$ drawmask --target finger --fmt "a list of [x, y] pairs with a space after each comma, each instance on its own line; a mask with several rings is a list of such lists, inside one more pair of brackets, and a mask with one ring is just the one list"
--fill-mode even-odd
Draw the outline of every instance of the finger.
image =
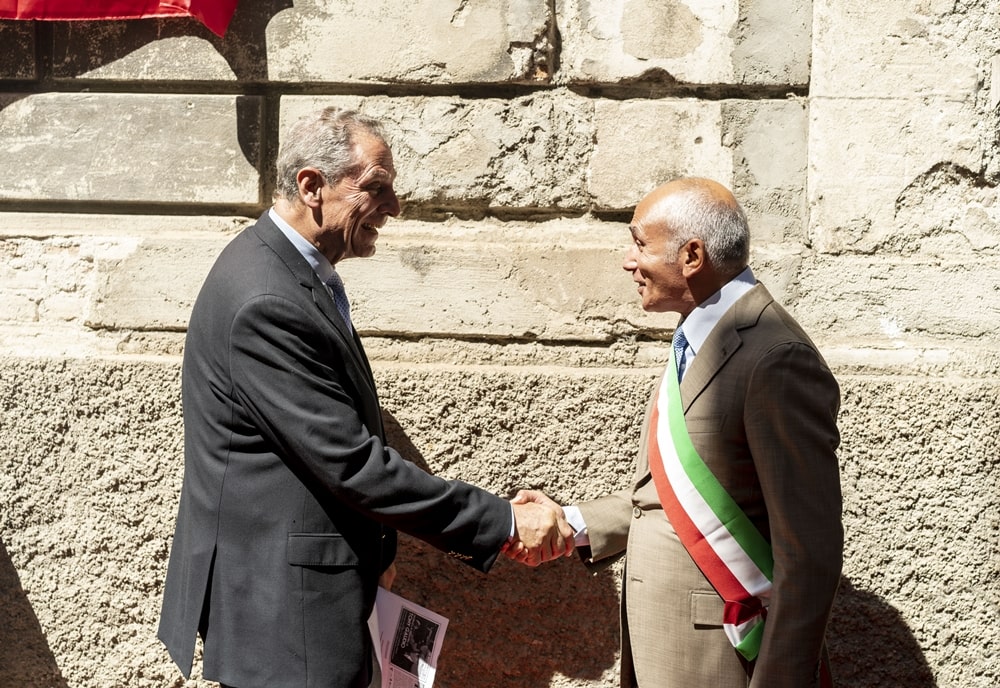
[[565, 519], [561, 519], [559, 526], [564, 540], [564, 547], [561, 551], [560, 555], [568, 557], [572, 555], [575, 549], [575, 536], [576, 534], [574, 530]]
[[531, 502], [541, 503], [539, 501], [540, 492], [533, 490], [520, 489], [511, 501], [516, 504], [525, 504]]
[[541, 563], [542, 563], [542, 559], [537, 549], [536, 550], [532, 550], [526, 555], [525, 559], [522, 563], [526, 564], [527, 566], [536, 567]]

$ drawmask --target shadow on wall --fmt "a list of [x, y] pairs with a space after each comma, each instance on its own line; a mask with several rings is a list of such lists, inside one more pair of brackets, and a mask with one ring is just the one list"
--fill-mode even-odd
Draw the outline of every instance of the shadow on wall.
[[[501, 556], [488, 575], [482, 574], [417, 539], [400, 534], [395, 592], [450, 619], [434, 684], [443, 688], [474, 686], [478, 688], [548, 688], [556, 674], [583, 682], [599, 680], [608, 672], [617, 685], [616, 663], [619, 644], [619, 600], [614, 569], [592, 576], [574, 556], [531, 569]], [[387, 439], [402, 455], [431, 472], [422, 456], [390, 413], [384, 411]]]
[[217, 36], [193, 18], [172, 18], [119, 21], [63, 22], [56, 23], [62, 40], [55, 40], [53, 60], [59, 78], [76, 78], [120, 59], [155, 41], [188, 36], [204, 39], [225, 59], [239, 83], [260, 83], [268, 80], [266, 30], [271, 19], [282, 10], [293, 7], [293, 0], [260, 0], [239, 3], [224, 37]]
[[0, 540], [0, 618], [0, 686], [18, 686], [22, 688], [67, 688], [67, 684], [58, 667], [37, 618], [21, 585], [4, 543]]
[[[194, 18], [56, 22], [35, 22], [51, 32], [53, 77], [59, 80], [86, 79], [89, 73], [123, 58], [157, 41], [183, 37], [194, 37], [208, 42], [227, 63], [235, 76], [236, 84], [259, 84], [268, 81], [268, 69], [266, 31], [270, 20], [284, 9], [293, 7], [293, 0], [260, 0], [239, 3], [225, 36], [219, 38]], [[259, 130], [260, 114], [260, 98], [237, 97], [237, 136], [245, 159], [257, 169], [262, 178], [271, 181], [270, 163], [260, 157], [260, 141], [269, 135]], [[16, 95], [0, 101], [0, 110], [26, 95]], [[39, 50], [45, 50], [49, 42], [41, 40]], [[155, 78], [145, 83], [155, 84]]]
[[829, 649], [837, 688], [936, 688], [936, 681], [919, 645], [897, 610], [874, 594], [858, 589], [845, 576], [842, 580], [834, 607], [828, 635]]

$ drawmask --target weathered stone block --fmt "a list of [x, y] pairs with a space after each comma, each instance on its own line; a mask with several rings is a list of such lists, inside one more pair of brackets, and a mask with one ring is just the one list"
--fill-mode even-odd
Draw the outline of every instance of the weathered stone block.
[[588, 207], [585, 178], [593, 133], [592, 107], [586, 99], [561, 91], [504, 100], [494, 99], [470, 100], [453, 97], [369, 97], [283, 97], [280, 122], [283, 132], [302, 115], [328, 105], [356, 108], [385, 122], [398, 174], [396, 188], [402, 199], [421, 213], [439, 209], [472, 213], [529, 209], [536, 214], [560, 210], [582, 210]]
[[[150, 295], [163, 293], [168, 301], [176, 296], [175, 283], [183, 285], [188, 264], [168, 262], [162, 269], [155, 266], [155, 258], [141, 270], [129, 273], [130, 258], [140, 251], [144, 237], [190, 247], [192, 266], [207, 266], [235, 230], [248, 222], [245, 218], [180, 216], [142, 216], [83, 214], [7, 213], [0, 217], [0, 350], [29, 356], [84, 356], [120, 353], [177, 354], [181, 327], [186, 325], [185, 303], [176, 304], [174, 316], [180, 324], [162, 319], [164, 307]], [[129, 308], [127, 321], [139, 328], [163, 328], [146, 334], [127, 329], [115, 330], [116, 306], [104, 302], [107, 292], [120, 289]], [[142, 286], [128, 283], [130, 279], [149, 283]], [[189, 280], [200, 284], [201, 273]], [[147, 317], [141, 313], [148, 307]]]
[[175, 331], [186, 329], [191, 309], [206, 275], [229, 238], [214, 235], [192, 236], [150, 239], [139, 242], [129, 254], [116, 259], [99, 259], [96, 263], [97, 276], [87, 323], [88, 327], [104, 329], [161, 330]]
[[869, 98], [877, 99], [901, 97], [910, 100], [930, 97], [973, 102], [979, 89], [981, 61], [996, 52], [992, 43], [988, 47], [976, 36], [977, 32], [995, 24], [996, 10], [990, 3], [968, 3], [957, 13], [954, 0], [930, 0], [923, 2], [870, 3], [863, 0], [822, 0], [815, 3], [816, 25], [814, 46], [812, 95], [820, 97]]
[[701, 85], [732, 84], [779, 85], [808, 84], [811, 34], [811, 0], [693, 0], [686, 2], [682, 0], [613, 0], [609, 2], [578, 2], [574, 0], [561, 0], [557, 3], [561, 40], [561, 80], [565, 82], [604, 82], [637, 81], [669, 85], [676, 82]]
[[93, 241], [61, 238], [40, 240], [20, 237], [0, 240], [0, 322], [13, 325], [31, 325], [44, 330], [47, 326], [61, 322], [82, 322], [90, 297], [87, 285], [93, 272], [92, 252], [96, 249]]
[[64, 239], [68, 237], [88, 237], [94, 245], [108, 247], [118, 244], [126, 244], [144, 236], [196, 236], [200, 233], [214, 233], [231, 235], [247, 224], [247, 218], [242, 216], [180, 215], [116, 215], [96, 213], [34, 212], [9, 212], [0, 214], [0, 236], [19, 237], [29, 237], [37, 239]]
[[644, 195], [662, 183], [681, 176], [706, 176], [728, 184], [733, 176], [733, 156], [722, 140], [722, 116], [720, 103], [691, 100], [672, 100], [650, 101], [641, 100], [615, 101], [606, 100], [595, 103], [595, 149], [590, 162], [588, 187], [596, 208], [603, 210], [631, 210]]
[[35, 49], [36, 45], [34, 27], [31, 22], [4, 20], [0, 20], [0, 45], [4, 46], [0, 54], [0, 79], [23, 79], [27, 80], [37, 78]]
[[[235, 36], [230, 35], [229, 41], [219, 46], [213, 45], [218, 39], [206, 29], [199, 31], [195, 21], [164, 19], [139, 21], [61, 22], [53, 26], [53, 74], [58, 79], [142, 80], [146, 81], [175, 80], [232, 81], [236, 79], [249, 80], [265, 66], [262, 55], [250, 43], [242, 50], [225, 50], [227, 43], [234, 43]], [[251, 58], [260, 63], [257, 68], [250, 62]], [[240, 3], [249, 7], [256, 3]]]
[[178, 17], [125, 21], [61, 22], [53, 25], [53, 74], [58, 79], [142, 80], [215, 81], [264, 82], [268, 80], [267, 46], [266, 33], [268, 24], [278, 12], [292, 4], [291, 0], [269, 0], [261, 2], [239, 2], [224, 37], [216, 36], [196, 19]]
[[267, 27], [269, 79], [279, 81], [337, 82], [380, 81], [414, 83], [533, 82], [549, 80], [552, 69], [551, 19], [547, 3], [530, 0], [474, 0], [470, 2], [426, 0], [405, 3], [376, 2], [360, 5], [307, 0], [277, 14]]
[[640, 309], [632, 282], [620, 267], [627, 237], [624, 226], [566, 220], [532, 225], [529, 236], [521, 223], [482, 227], [411, 225], [406, 232], [394, 233], [390, 227], [382, 247], [373, 259], [346, 261], [341, 268], [363, 329], [371, 333], [470, 337], [490, 339], [518, 339], [606, 341], [620, 330], [631, 331], [652, 321]]
[[[673, 326], [673, 318], [655, 318], [642, 312], [631, 281], [619, 268], [627, 237], [624, 226], [582, 221], [560, 220], [533, 226], [528, 236], [522, 224], [479, 226], [458, 224], [392, 223], [386, 226], [375, 257], [346, 261], [338, 266], [346, 281], [355, 326], [364, 334], [418, 336], [452, 336], [491, 339], [607, 341], [618, 331], [631, 333], [640, 328], [659, 333]], [[179, 330], [186, 328], [190, 311], [204, 278], [228, 238], [212, 235], [144, 239], [126, 256], [96, 260], [97, 275], [87, 324], [94, 329]]]
[[731, 187], [747, 211], [756, 244], [792, 241], [804, 244], [806, 171], [807, 113], [803, 101], [761, 101], [631, 100], [627, 101], [599, 101], [595, 107], [596, 144], [587, 180], [595, 208], [605, 210], [630, 210], [647, 193], [660, 184], [680, 176], [705, 176]]
[[[943, 233], [981, 237], [972, 241], [995, 245], [994, 241], [982, 235], [996, 230], [997, 214], [990, 206], [997, 193], [982, 177], [984, 165], [983, 142], [979, 134], [980, 115], [971, 104], [942, 99], [906, 100], [859, 100], [816, 98], [810, 104], [809, 183], [810, 229], [814, 246], [827, 253], [912, 252], [922, 242], [936, 243], [935, 234]], [[954, 203], [959, 196], [978, 200], [972, 207], [959, 208]], [[979, 226], [981, 218], [990, 218], [987, 227]], [[960, 249], [969, 244], [962, 240], [952, 247]]]
[[0, 137], [6, 152], [0, 171], [0, 199], [99, 201], [198, 204], [256, 204], [260, 202], [259, 173], [260, 100], [256, 97], [196, 95], [49, 94], [0, 95]]
[[1000, 282], [1000, 268], [995, 260], [988, 257], [977, 259], [918, 257], [908, 259], [891, 256], [863, 256], [819, 257], [801, 263], [786, 291], [786, 304], [808, 331], [827, 341], [851, 342], [857, 347], [896, 350], [917, 349], [931, 345], [944, 346], [948, 343], [959, 346], [991, 338], [1000, 330], [1000, 299], [997, 286]]

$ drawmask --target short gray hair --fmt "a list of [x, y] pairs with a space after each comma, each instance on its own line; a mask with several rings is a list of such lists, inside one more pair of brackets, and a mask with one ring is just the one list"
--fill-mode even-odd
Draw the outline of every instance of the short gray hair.
[[699, 238], [705, 242], [707, 255], [719, 272], [728, 277], [735, 276], [748, 265], [750, 248], [750, 232], [747, 217], [741, 205], [737, 201], [732, 204], [719, 201], [706, 187], [692, 186], [672, 194], [663, 201], [662, 218], [673, 231], [674, 252], [691, 239]]
[[385, 138], [380, 122], [354, 110], [329, 107], [304, 117], [297, 121], [283, 141], [277, 160], [276, 195], [290, 201], [298, 197], [297, 172], [306, 167], [314, 167], [320, 171], [327, 183], [335, 183], [351, 172], [354, 165], [353, 147], [356, 134], [360, 132], [371, 134], [384, 142]]

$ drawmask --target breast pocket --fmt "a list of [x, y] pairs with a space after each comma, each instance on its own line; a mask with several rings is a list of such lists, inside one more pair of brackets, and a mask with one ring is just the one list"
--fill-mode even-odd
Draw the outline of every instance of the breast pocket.
[[725, 419], [725, 415], [711, 415], [709, 416], [685, 416], [685, 425], [689, 434], [717, 433], [721, 431], [723, 427]]
[[287, 560], [289, 564], [300, 566], [345, 567], [357, 567], [360, 561], [358, 555], [343, 537], [338, 534], [289, 533], [287, 543]]

